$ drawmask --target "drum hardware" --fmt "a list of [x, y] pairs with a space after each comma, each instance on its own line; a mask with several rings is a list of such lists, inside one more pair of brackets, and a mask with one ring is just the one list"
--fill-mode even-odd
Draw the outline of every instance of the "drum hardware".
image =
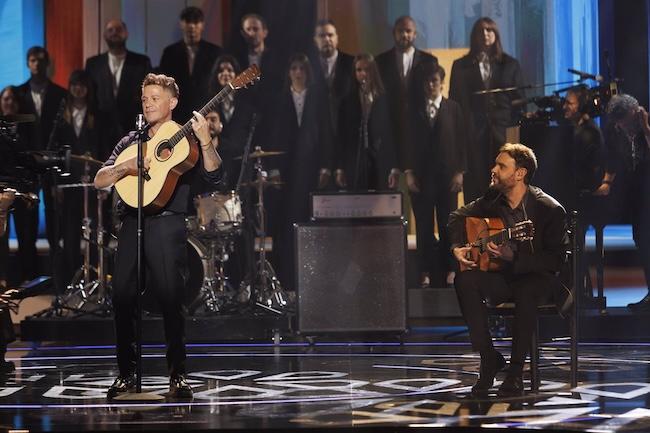
[[[261, 149], [261, 146], [255, 146], [255, 150], [248, 155], [249, 158], [258, 159], [263, 157], [267, 157], [280, 155], [285, 153], [287, 152], [281, 151], [265, 151]], [[241, 156], [236, 157], [233, 159], [238, 160], [243, 159], [243, 155]]]
[[[84, 161], [84, 172], [81, 183], [62, 185], [58, 186], [59, 189], [74, 188], [83, 188], [83, 216], [81, 229], [84, 246], [82, 250], [83, 258], [83, 264], [75, 273], [63, 294], [55, 298], [53, 307], [56, 315], [61, 315], [63, 309], [80, 315], [89, 314], [104, 316], [110, 315], [112, 311], [109, 286], [105, 269], [106, 252], [111, 250], [104, 243], [103, 203], [107, 196], [106, 192], [102, 190], [97, 190], [97, 219], [96, 240], [91, 239], [93, 232], [89, 206], [90, 188], [95, 186], [89, 182], [90, 176], [90, 165], [95, 163], [91, 157], [84, 155], [75, 155], [77, 161]], [[98, 253], [96, 267], [91, 262], [91, 245], [96, 245]]]
[[[226, 310], [230, 307], [235, 307], [233, 303], [235, 292], [229, 282], [224, 270], [224, 266], [229, 258], [229, 252], [233, 250], [234, 243], [233, 239], [216, 239], [212, 238], [208, 248], [202, 247], [202, 243], [194, 241], [203, 263], [204, 277], [198, 296], [191, 302], [188, 308], [190, 314], [196, 314], [203, 306], [205, 309], [205, 313], [220, 313]], [[207, 248], [207, 254], [204, 253]]]
[[258, 259], [255, 266], [255, 275], [245, 277], [241, 284], [238, 298], [242, 300], [249, 298], [254, 301], [254, 305], [277, 314], [282, 314], [288, 304], [286, 294], [271, 264], [266, 258], [265, 244], [266, 234], [266, 212], [264, 202], [264, 188], [272, 183], [267, 178], [262, 162], [263, 157], [281, 154], [285, 152], [264, 152], [258, 145], [249, 156], [256, 159], [254, 166], [255, 180], [249, 183], [255, 187], [258, 199], [256, 206], [256, 215], [258, 224], [257, 235], [261, 240], [257, 249]]

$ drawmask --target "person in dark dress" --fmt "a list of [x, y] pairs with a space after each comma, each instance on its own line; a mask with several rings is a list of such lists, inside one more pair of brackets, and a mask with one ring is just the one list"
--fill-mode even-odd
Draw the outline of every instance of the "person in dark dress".
[[470, 132], [468, 155], [468, 169], [464, 181], [464, 190], [465, 202], [469, 202], [481, 196], [488, 187], [490, 180], [490, 171], [493, 156], [506, 140], [506, 128], [512, 125], [516, 117], [511, 102], [522, 97], [522, 92], [518, 90], [504, 92], [481, 94], [476, 92], [500, 88], [519, 87], [523, 85], [523, 78], [519, 62], [514, 58], [503, 52], [499, 31], [495, 21], [488, 17], [484, 17], [477, 20], [472, 29], [470, 37], [470, 53], [452, 63], [449, 98], [459, 103], [465, 112], [466, 120], [466, 127]]
[[398, 187], [400, 171], [393, 139], [392, 124], [382, 81], [374, 58], [368, 54], [362, 54], [354, 58], [354, 82], [350, 92], [342, 101], [339, 116], [339, 128], [340, 142], [335, 154], [337, 155], [335, 180], [338, 187], [359, 190], [394, 189]]

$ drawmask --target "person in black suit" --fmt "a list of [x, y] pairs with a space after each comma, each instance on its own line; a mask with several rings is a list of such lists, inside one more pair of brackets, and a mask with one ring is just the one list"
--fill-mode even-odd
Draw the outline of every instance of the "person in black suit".
[[199, 110], [209, 99], [208, 94], [212, 68], [215, 61], [222, 53], [222, 48], [202, 39], [204, 28], [204, 15], [201, 9], [193, 6], [184, 8], [180, 15], [180, 25], [183, 35], [183, 39], [165, 48], [160, 61], [159, 69], [161, 73], [174, 77], [179, 87], [182, 97], [179, 101], [179, 106], [173, 111], [173, 119], [183, 125], [192, 115], [192, 110]]
[[326, 99], [322, 88], [315, 84], [310, 61], [305, 54], [296, 53], [290, 59], [286, 83], [278, 104], [274, 121], [273, 150], [281, 151], [285, 154], [273, 158], [271, 176], [277, 171], [285, 183], [280, 194], [275, 194], [273, 208], [276, 212], [273, 255], [277, 266], [278, 276], [285, 288], [294, 288], [294, 261], [293, 224], [308, 222], [310, 217], [310, 193], [318, 188], [319, 175], [324, 152], [328, 151], [330, 140], [328, 106], [320, 103]]
[[342, 101], [339, 116], [339, 129], [340, 143], [336, 152], [337, 157], [335, 182], [338, 187], [356, 190], [397, 188], [400, 174], [393, 137], [388, 104], [381, 78], [374, 58], [369, 54], [360, 54], [353, 60], [355, 79], [350, 91]]
[[316, 25], [314, 35], [314, 41], [317, 49], [310, 61], [313, 67], [315, 84], [322, 88], [324, 93], [327, 97], [327, 103], [329, 107], [329, 111], [331, 135], [333, 142], [324, 145], [328, 147], [323, 155], [322, 167], [319, 179], [319, 188], [325, 188], [331, 184], [334, 155], [333, 149], [334, 143], [338, 142], [338, 116], [342, 99], [349, 93], [353, 78], [353, 56], [338, 50], [338, 37], [337, 30], [333, 21], [328, 19], [319, 21]]
[[[17, 274], [22, 282], [33, 279], [36, 275], [37, 269], [37, 250], [36, 246], [38, 226], [38, 207], [27, 203], [21, 199], [13, 203], [13, 211], [16, 237], [18, 242], [18, 264], [19, 270]], [[9, 116], [20, 114], [22, 110], [19, 90], [14, 86], [7, 86], [0, 93], [0, 115]], [[15, 140], [12, 150], [21, 151], [27, 150], [30, 143], [29, 139], [31, 127], [29, 123], [21, 123], [14, 127], [11, 139]], [[0, 276], [0, 280], [5, 280], [8, 267], [9, 251], [9, 229], [0, 239]], [[38, 179], [37, 175], [23, 171], [21, 174], [25, 183], [23, 188], [24, 192], [38, 192]]]
[[240, 33], [245, 43], [245, 49], [234, 53], [243, 69], [255, 64], [259, 66], [261, 73], [261, 78], [255, 85], [246, 91], [246, 99], [258, 116], [258, 121], [254, 144], [265, 149], [272, 144], [267, 140], [273, 132], [273, 119], [275, 115], [275, 108], [284, 83], [284, 76], [285, 58], [274, 48], [269, 47], [266, 41], [269, 31], [267, 23], [264, 17], [258, 14], [252, 13], [243, 16], [240, 21]]
[[[564, 208], [552, 197], [530, 184], [537, 166], [537, 160], [532, 150], [524, 145], [508, 143], [501, 147], [492, 170], [492, 181], [490, 189], [484, 196], [451, 213], [448, 226], [454, 258], [467, 269], [456, 274], [455, 285], [461, 309], [468, 326], [472, 348], [481, 354], [480, 375], [472, 390], [476, 394], [485, 394], [492, 387], [496, 374], [506, 366], [502, 355], [494, 348], [489, 330], [486, 298], [494, 305], [515, 300], [512, 348], [508, 373], [498, 391], [499, 396], [523, 395], [522, 371], [537, 319], [537, 306], [548, 300], [560, 283], [557, 276], [565, 259], [568, 243]], [[491, 242], [487, 243], [487, 252], [492, 260], [497, 261], [503, 265], [502, 270], [487, 272], [477, 269], [478, 265], [466, 256], [472, 248], [466, 245], [467, 241], [465, 222], [466, 217], [498, 217], [502, 219], [506, 227], [513, 227], [516, 223], [530, 219], [534, 227], [533, 239], [529, 241], [510, 241], [497, 246]]]
[[[419, 261], [421, 286], [428, 287], [434, 280], [437, 285], [444, 283], [444, 275], [453, 282], [449, 251], [449, 242], [446, 229], [449, 212], [457, 208], [457, 194], [462, 188], [464, 172], [466, 168], [466, 138], [462, 110], [457, 103], [442, 96], [445, 71], [440, 65], [431, 63], [423, 66], [420, 71], [421, 76], [416, 79], [424, 86], [420, 97], [413, 101], [412, 110], [409, 116], [412, 140], [408, 149], [405, 174], [416, 221], [416, 233]], [[440, 240], [436, 246], [433, 222], [434, 208], [437, 222]]]
[[[225, 172], [221, 185], [226, 190], [235, 189], [241, 166], [241, 161], [234, 158], [242, 156], [254, 112], [246, 96], [247, 89], [238, 92], [229, 94], [222, 102], [218, 104], [214, 111], [206, 116], [211, 128], [211, 134], [214, 138], [218, 135], [220, 143], [219, 147]], [[217, 59], [211, 72], [210, 89], [210, 96], [218, 93], [241, 72], [240, 64], [234, 56], [225, 53]]]
[[[70, 74], [67, 100], [63, 117], [65, 121], [59, 132], [60, 140], [71, 144], [71, 155], [84, 155], [98, 159], [101, 152], [99, 142], [105, 128], [101, 126], [102, 119], [97, 114], [95, 108], [92, 82], [89, 74], [82, 70], [75, 70]], [[63, 240], [63, 266], [62, 276], [66, 282], [71, 282], [75, 272], [81, 265], [80, 245], [82, 232], [83, 206], [83, 190], [78, 188], [65, 188], [58, 196], [62, 198], [61, 215], [61, 236]], [[86, 164], [78, 160], [72, 160], [70, 175], [59, 183], [91, 183], [91, 177], [98, 167], [90, 164], [86, 173]], [[89, 216], [95, 223], [96, 207], [96, 191], [89, 187]]]
[[107, 22], [104, 31], [104, 39], [108, 47], [107, 52], [88, 58], [86, 62], [85, 69], [92, 81], [92, 92], [95, 96], [98, 113], [110, 127], [106, 129], [107, 136], [102, 137], [103, 146], [98, 156], [102, 161], [107, 158], [113, 144], [134, 127], [137, 114], [141, 112], [140, 94], [140, 86], [145, 75], [152, 69], [149, 57], [127, 50], [126, 43], [128, 36], [127, 25], [122, 20], [112, 19]]
[[[35, 46], [29, 49], [27, 53], [27, 61], [30, 72], [30, 79], [18, 88], [24, 112], [36, 115], [36, 121], [29, 132], [30, 150], [51, 150], [58, 147], [61, 143], [56, 143], [56, 128], [60, 126], [62, 122], [60, 115], [65, 102], [66, 90], [52, 82], [47, 75], [47, 69], [49, 65], [49, 54], [43, 47]], [[56, 193], [53, 189], [53, 173], [48, 173], [43, 176], [42, 183], [46, 223], [46, 232], [50, 250], [50, 256], [54, 261], [58, 256], [58, 229], [55, 225], [56, 218], [54, 197]], [[53, 270], [55, 271], [61, 267], [54, 263]], [[29, 228], [37, 231], [37, 225]], [[36, 274], [32, 274], [29, 278], [33, 278]], [[36, 269], [30, 270], [35, 273]]]
[[648, 223], [650, 216], [650, 125], [648, 113], [633, 96], [626, 94], [619, 94], [611, 98], [607, 106], [607, 123], [604, 129], [608, 156], [605, 176], [596, 192], [601, 195], [611, 195], [612, 207], [615, 211], [614, 218], [632, 224], [633, 238], [644, 273], [648, 291], [640, 301], [628, 304], [628, 308], [635, 312], [644, 313], [650, 311], [650, 230]]
[[498, 93], [479, 94], [475, 92], [498, 88], [515, 87], [523, 86], [523, 78], [520, 66], [517, 60], [503, 52], [498, 27], [490, 17], [483, 17], [476, 21], [472, 29], [470, 39], [470, 52], [453, 63], [451, 72], [449, 97], [459, 103], [466, 113], [467, 127], [471, 132], [468, 154], [468, 171], [465, 177], [464, 188], [465, 201], [468, 202], [482, 195], [490, 183], [490, 168], [492, 164], [492, 157], [506, 140], [505, 136], [506, 128], [515, 122], [515, 115], [511, 102], [524, 96], [518, 90]]
[[378, 55], [376, 61], [384, 86], [387, 100], [390, 111], [390, 119], [393, 125], [393, 140], [397, 149], [398, 167], [402, 168], [406, 158], [407, 149], [411, 142], [408, 118], [410, 100], [421, 94], [421, 83], [414, 83], [417, 76], [416, 71], [425, 64], [438, 64], [437, 58], [421, 50], [415, 48], [414, 43], [417, 36], [417, 30], [415, 20], [409, 16], [401, 16], [394, 22], [393, 35], [395, 44], [393, 48]]
[[[5, 359], [8, 344], [16, 340], [9, 308], [5, 305], [0, 305], [0, 374], [12, 373], [15, 369], [14, 363]], [[7, 236], [7, 225], [10, 209], [15, 199], [15, 193], [12, 191], [4, 191], [0, 193], [0, 238]], [[6, 291], [6, 281], [0, 281], [0, 292]]]

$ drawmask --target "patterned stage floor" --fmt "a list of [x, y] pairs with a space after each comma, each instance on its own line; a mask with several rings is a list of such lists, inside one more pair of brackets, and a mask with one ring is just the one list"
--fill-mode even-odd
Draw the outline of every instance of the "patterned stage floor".
[[[105, 393], [115, 375], [114, 347], [110, 346], [66, 346], [12, 347], [7, 357], [16, 363], [17, 371], [7, 376], [0, 390], [0, 429], [38, 431], [117, 431], [121, 430], [164, 431], [172, 430], [195, 431], [226, 430], [256, 431], [268, 429], [331, 429], [355, 427], [373, 427], [373, 431], [401, 431], [416, 427], [524, 428], [601, 432], [610, 431], [650, 431], [650, 345], [638, 344], [616, 345], [581, 345], [579, 387], [569, 388], [568, 353], [560, 346], [542, 354], [542, 388], [539, 393], [512, 400], [499, 400], [494, 396], [484, 400], [472, 399], [467, 392], [477, 377], [478, 359], [465, 344], [409, 343], [316, 343], [312, 345], [299, 343], [276, 346], [255, 344], [225, 345], [188, 345], [190, 377], [194, 392], [193, 401], [175, 401], [169, 398], [159, 403], [107, 403]], [[144, 352], [144, 390], [165, 395], [168, 387], [163, 346], [146, 346]], [[500, 347], [507, 354], [509, 347]]]

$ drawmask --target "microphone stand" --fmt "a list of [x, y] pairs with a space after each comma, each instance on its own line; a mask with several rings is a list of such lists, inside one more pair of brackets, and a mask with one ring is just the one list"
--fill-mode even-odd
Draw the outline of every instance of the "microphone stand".
[[142, 294], [145, 288], [146, 278], [144, 264], [144, 215], [143, 208], [144, 180], [148, 177], [145, 171], [144, 164], [144, 153], [143, 148], [146, 141], [145, 135], [148, 130], [143, 114], [138, 114], [136, 123], [137, 137], [137, 165], [138, 169], [137, 214], [137, 252], [136, 267], [137, 271], [136, 294], [136, 325], [135, 329], [136, 343], [136, 392], [119, 395], [114, 400], [141, 401], [164, 400], [163, 396], [152, 393], [142, 393]]

